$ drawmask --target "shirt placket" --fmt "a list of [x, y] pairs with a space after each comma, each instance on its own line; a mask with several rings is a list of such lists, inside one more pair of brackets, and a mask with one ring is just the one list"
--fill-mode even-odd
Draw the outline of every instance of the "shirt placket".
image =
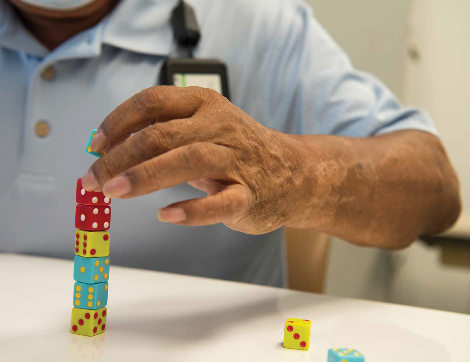
[[55, 107], [60, 107], [56, 99], [61, 88], [67, 86], [61, 77], [64, 71], [63, 62], [100, 56], [99, 26], [80, 34], [58, 48], [42, 59], [37, 60], [33, 67], [28, 86], [28, 92], [25, 104], [25, 115], [23, 133], [23, 150], [19, 170], [19, 179], [39, 186], [52, 187], [57, 173], [60, 168], [60, 162], [65, 162], [57, 152], [57, 141], [59, 136], [55, 130], [59, 122], [67, 121], [58, 118], [55, 111]]

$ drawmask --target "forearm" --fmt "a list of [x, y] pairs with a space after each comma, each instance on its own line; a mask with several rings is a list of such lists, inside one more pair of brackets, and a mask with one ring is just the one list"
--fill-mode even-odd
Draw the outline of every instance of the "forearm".
[[300, 149], [300, 160], [295, 184], [298, 192], [294, 192], [299, 207], [286, 222], [286, 226], [316, 229], [323, 232], [343, 238], [355, 244], [391, 248], [400, 248], [408, 245], [420, 235], [435, 233], [446, 229], [454, 223], [460, 212], [460, 201], [458, 179], [439, 140], [432, 135], [417, 131], [402, 131], [379, 136], [364, 138], [352, 138], [318, 135], [306, 136], [290, 136]]

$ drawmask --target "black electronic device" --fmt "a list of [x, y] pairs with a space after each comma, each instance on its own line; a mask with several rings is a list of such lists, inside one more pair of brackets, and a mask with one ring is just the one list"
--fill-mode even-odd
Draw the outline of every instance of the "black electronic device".
[[223, 62], [213, 59], [197, 59], [175, 58], [168, 58], [163, 65], [161, 73], [161, 84], [172, 85], [183, 87], [193, 86], [197, 86], [214, 89], [228, 99], [230, 99], [229, 92], [228, 78], [226, 66]]
[[164, 85], [172, 85], [184, 87], [191, 86], [197, 86], [214, 89], [228, 99], [230, 99], [229, 92], [229, 86], [227, 69], [224, 63], [216, 59], [193, 59], [193, 50], [197, 45], [201, 37], [200, 30], [194, 10], [190, 5], [181, 0], [172, 12], [171, 23], [174, 35], [177, 45], [181, 48], [186, 49], [188, 56], [187, 58], [176, 58], [170, 57], [165, 60], [160, 76], [160, 83]]

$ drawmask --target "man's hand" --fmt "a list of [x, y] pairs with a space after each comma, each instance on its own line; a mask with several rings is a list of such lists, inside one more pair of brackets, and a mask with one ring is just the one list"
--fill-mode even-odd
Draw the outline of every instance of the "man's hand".
[[200, 88], [154, 87], [143, 91], [120, 105], [102, 123], [91, 145], [96, 152], [109, 151], [107, 155], [95, 162], [83, 180], [84, 187], [90, 191], [100, 188], [110, 197], [128, 198], [146, 194], [186, 182], [208, 193], [208, 197], [179, 202], [158, 211], [161, 220], [183, 225], [204, 225], [222, 222], [233, 229], [252, 234], [266, 233], [282, 226], [310, 228], [343, 238], [356, 244], [392, 248], [406, 247], [420, 235], [440, 232], [453, 224], [460, 213], [459, 182], [438, 138], [425, 132], [406, 130], [372, 137], [358, 138], [321, 135], [289, 135], [265, 128], [216, 92]]
[[208, 193], [207, 197], [175, 203], [159, 211], [159, 219], [183, 225], [206, 225], [222, 222], [232, 229], [252, 234], [266, 233], [282, 226], [293, 213], [296, 197], [292, 195], [296, 185], [295, 173], [300, 160], [295, 140], [284, 134], [264, 127], [216, 92], [202, 88], [152, 87], [137, 94], [116, 108], [102, 123], [92, 143], [95, 152], [108, 151], [106, 155], [94, 163], [83, 179], [83, 185], [89, 191], [101, 188], [106, 195], [112, 198], [129, 198], [143, 195], [187, 182], [193, 186]]

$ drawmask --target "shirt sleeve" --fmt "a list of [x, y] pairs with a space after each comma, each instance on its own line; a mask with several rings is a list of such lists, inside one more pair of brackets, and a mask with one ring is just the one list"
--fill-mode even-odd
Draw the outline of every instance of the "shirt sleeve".
[[276, 45], [270, 46], [266, 54], [270, 60], [264, 71], [275, 79], [266, 90], [269, 94], [271, 126], [285, 132], [300, 134], [324, 134], [359, 137], [372, 136], [405, 129], [425, 131], [437, 135], [437, 131], [430, 117], [421, 109], [410, 107], [404, 107], [393, 93], [381, 82], [370, 74], [354, 69], [348, 57], [323, 28], [314, 17], [311, 8], [302, 1], [292, 1], [279, 12], [275, 28]]

